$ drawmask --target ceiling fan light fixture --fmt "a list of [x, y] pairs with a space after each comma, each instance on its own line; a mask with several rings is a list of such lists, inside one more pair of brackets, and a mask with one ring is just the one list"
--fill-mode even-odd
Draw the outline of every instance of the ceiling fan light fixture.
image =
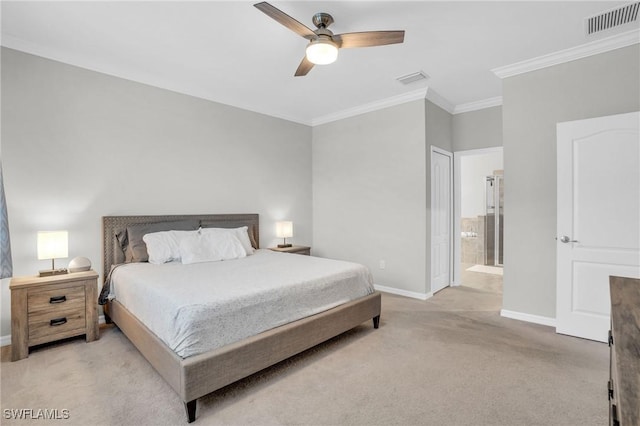
[[294, 77], [306, 76], [315, 65], [323, 65], [330, 64], [336, 61], [339, 48], [351, 48], [381, 46], [385, 45], [403, 43], [405, 31], [370, 31], [346, 33], [335, 35], [327, 28], [335, 21], [329, 13], [316, 13], [312, 20], [317, 29], [312, 30], [295, 19], [265, 1], [262, 1], [253, 5], [268, 16], [297, 34], [310, 41], [306, 48], [306, 53], [295, 72]]
[[309, 61], [317, 65], [323, 65], [330, 64], [336, 61], [338, 54], [338, 46], [331, 40], [327, 38], [318, 38], [318, 39], [310, 42], [306, 49], [306, 56]]

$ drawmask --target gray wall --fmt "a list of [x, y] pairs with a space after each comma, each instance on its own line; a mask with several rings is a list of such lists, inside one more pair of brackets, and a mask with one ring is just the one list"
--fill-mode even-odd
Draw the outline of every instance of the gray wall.
[[635, 111], [640, 109], [640, 44], [508, 78], [503, 81], [503, 123], [505, 179], [505, 241], [503, 309], [555, 319], [556, 281], [556, 140], [556, 123]]
[[[429, 229], [430, 177], [430, 145], [452, 151], [452, 130], [451, 115], [428, 100], [420, 100], [314, 127], [313, 132], [313, 195], [314, 253], [321, 256], [359, 262], [371, 268], [376, 284], [424, 296], [430, 292], [430, 233]], [[387, 264], [384, 270], [379, 267], [381, 259]]]
[[[449, 152], [453, 152], [452, 133], [452, 115], [430, 101], [425, 100], [425, 127], [426, 149], [425, 169], [426, 179], [426, 203], [427, 208], [426, 223], [427, 224], [426, 231], [426, 289], [427, 293], [431, 291], [431, 186], [431, 145], [440, 148]], [[453, 158], [451, 165], [453, 169]]]
[[425, 124], [426, 128], [425, 131], [427, 143], [429, 145], [433, 145], [450, 152], [453, 151], [453, 116], [442, 108], [427, 100], [425, 103], [426, 119]]
[[[313, 127], [313, 229], [314, 253], [320, 256], [359, 262], [369, 267], [373, 274], [375, 284], [423, 294], [426, 292], [426, 197], [425, 100], [420, 100]], [[379, 260], [386, 261], [386, 269], [379, 269]]]
[[[289, 219], [294, 222], [294, 243], [311, 245], [311, 127], [301, 125], [90, 71], [3, 48], [2, 55], [2, 159], [9, 216], [15, 276], [30, 275], [50, 266], [50, 262], [36, 260], [36, 234], [38, 230], [65, 229], [69, 231], [69, 257], [84, 256], [89, 258], [97, 271], [101, 271], [101, 216], [129, 214], [260, 213], [262, 247], [275, 244], [275, 220]], [[0, 336], [10, 335], [8, 280], [2, 280]], [[69, 259], [57, 261], [55, 265], [66, 266]]]
[[[472, 160], [479, 154], [474, 150], [503, 147], [502, 128], [502, 107], [498, 106], [452, 115], [452, 140], [453, 148], [456, 153], [454, 168], [455, 199], [454, 203], [454, 243], [456, 250], [454, 261], [454, 284], [461, 285], [462, 240], [460, 234], [462, 228], [460, 219], [467, 216], [462, 211], [462, 194], [466, 193], [465, 202], [469, 195], [481, 196], [484, 200], [484, 188], [474, 189], [462, 183], [463, 160]], [[502, 156], [502, 151], [492, 154]]]
[[456, 151], [461, 151], [502, 146], [503, 144], [502, 129], [502, 107], [499, 106], [453, 115], [452, 122], [452, 127], [453, 149]]

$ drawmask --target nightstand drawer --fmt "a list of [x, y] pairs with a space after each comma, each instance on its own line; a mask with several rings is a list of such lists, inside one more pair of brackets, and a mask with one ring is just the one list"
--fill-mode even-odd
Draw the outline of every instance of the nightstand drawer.
[[27, 303], [29, 316], [44, 313], [51, 313], [58, 317], [57, 312], [72, 310], [84, 310], [85, 304], [85, 290], [84, 285], [41, 291], [29, 291]]
[[45, 312], [29, 315], [29, 340], [30, 344], [38, 344], [63, 338], [85, 333], [86, 322], [84, 306], [78, 308], [62, 309], [55, 312]]

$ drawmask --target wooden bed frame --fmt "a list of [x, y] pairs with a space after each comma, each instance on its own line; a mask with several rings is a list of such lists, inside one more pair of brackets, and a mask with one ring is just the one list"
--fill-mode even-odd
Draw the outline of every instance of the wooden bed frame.
[[[189, 424], [196, 419], [196, 399], [288, 358], [353, 328], [372, 318], [374, 327], [378, 328], [381, 309], [381, 295], [377, 292], [370, 295], [323, 312], [267, 331], [230, 345], [184, 359], [175, 354], [170, 348], [116, 300], [109, 301], [104, 307], [106, 321], [115, 323], [141, 353], [183, 400]], [[259, 219], [257, 214], [226, 214], [220, 215], [123, 216], [103, 216], [103, 278], [107, 276], [112, 265], [124, 262], [124, 257], [115, 236], [130, 224], [146, 224], [187, 219], [197, 219], [208, 227], [234, 228], [247, 225], [259, 247]]]

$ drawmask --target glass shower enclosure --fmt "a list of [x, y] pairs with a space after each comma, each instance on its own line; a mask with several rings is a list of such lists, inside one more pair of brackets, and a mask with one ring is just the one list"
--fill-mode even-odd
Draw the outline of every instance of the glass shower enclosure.
[[503, 233], [504, 201], [504, 177], [500, 174], [495, 174], [490, 176], [486, 176], [485, 188], [486, 200], [485, 206], [486, 214], [485, 218], [484, 241], [485, 265], [498, 266], [503, 266]]

